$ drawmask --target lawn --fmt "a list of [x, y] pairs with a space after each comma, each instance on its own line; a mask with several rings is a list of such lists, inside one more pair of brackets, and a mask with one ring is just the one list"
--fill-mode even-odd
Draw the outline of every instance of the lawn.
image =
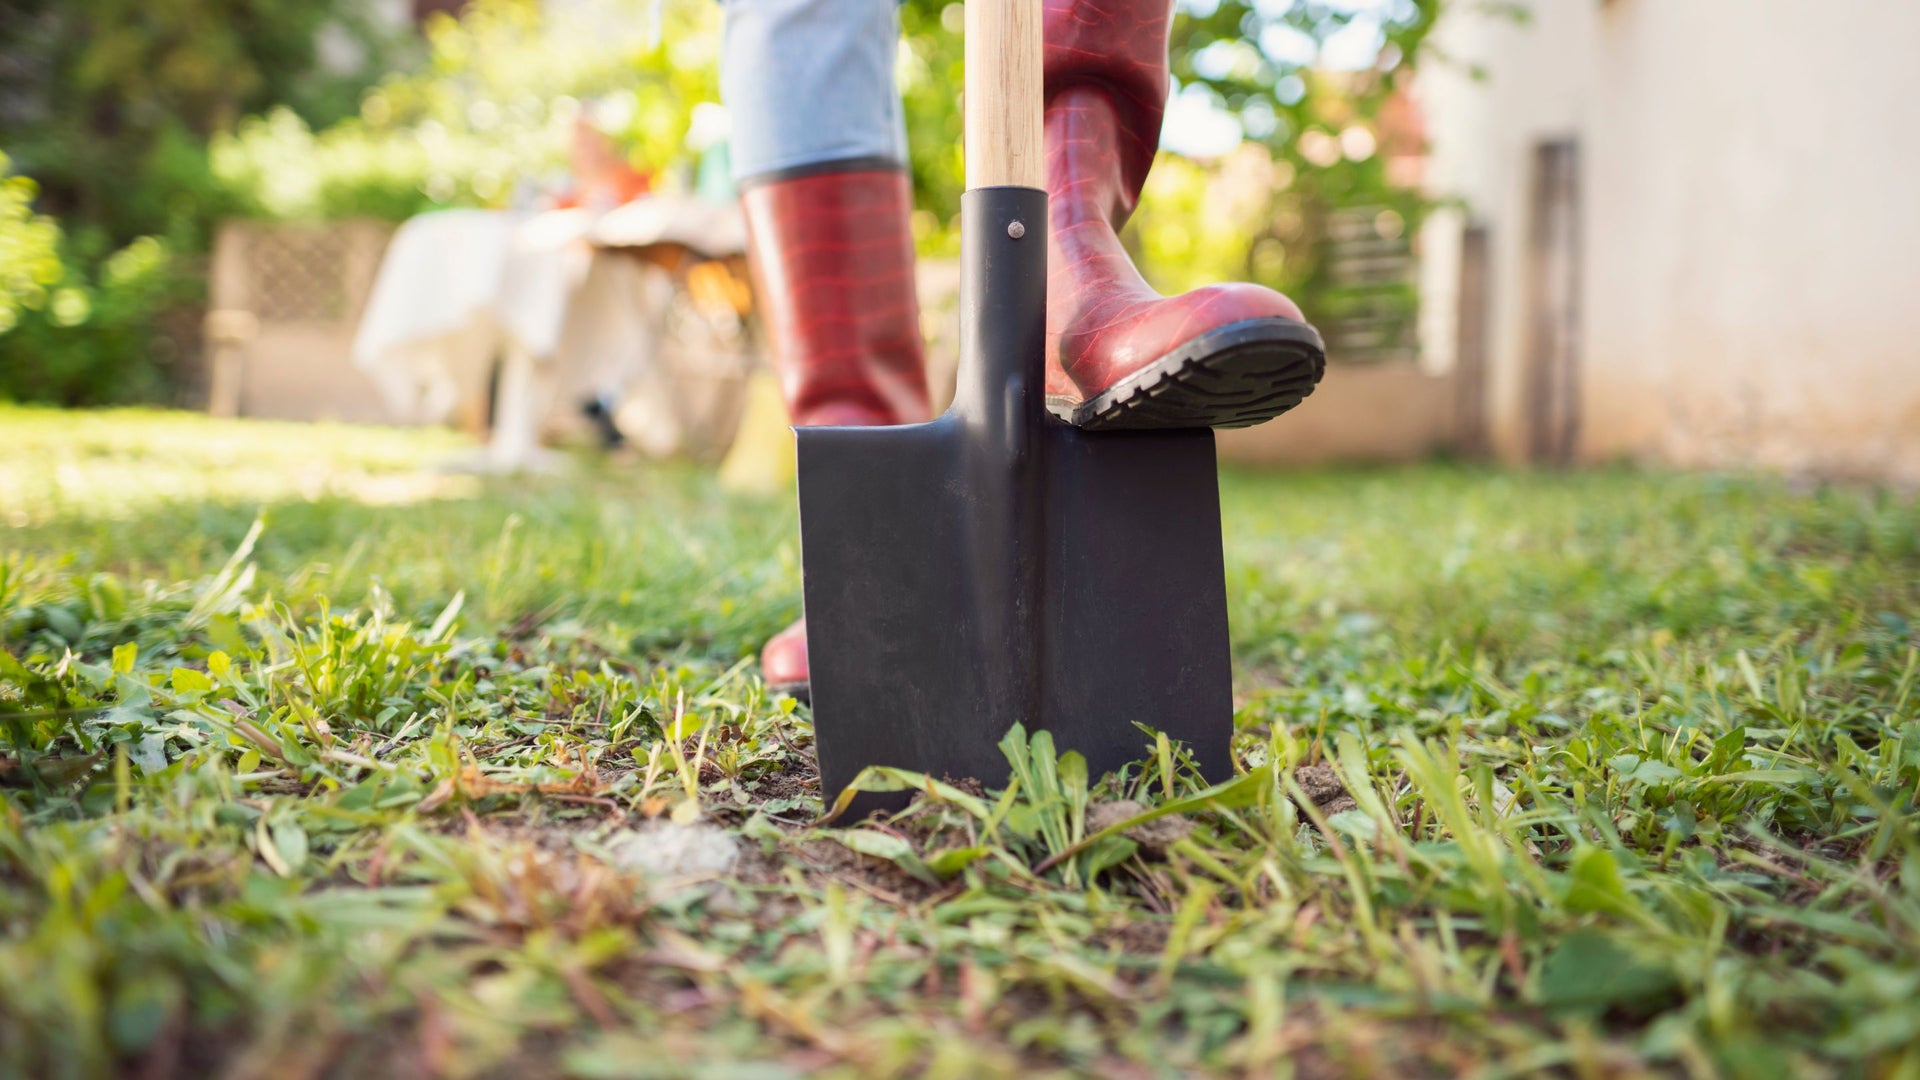
[[0, 412], [0, 1075], [775, 1077], [798, 1075], [1455, 1075], [1920, 1076], [1920, 506], [1874, 488], [1614, 470], [1554, 475], [1448, 465], [1223, 477], [1241, 776], [1205, 790], [1151, 734], [1124, 775], [1090, 778], [1042, 737], [1009, 739], [1017, 780], [1006, 792], [937, 784], [900, 818], [823, 828], [806, 710], [762, 692], [751, 655], [798, 607], [797, 551], [791, 502], [723, 498], [700, 472], [585, 461], [560, 478], [479, 481], [430, 467], [462, 447], [452, 435], [224, 422], [160, 413]]

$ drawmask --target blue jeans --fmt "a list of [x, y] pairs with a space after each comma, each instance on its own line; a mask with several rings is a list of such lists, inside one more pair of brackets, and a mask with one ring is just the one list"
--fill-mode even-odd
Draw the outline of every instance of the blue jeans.
[[725, 16], [720, 89], [731, 118], [731, 163], [736, 183], [805, 173], [836, 162], [863, 167], [904, 166], [908, 158], [904, 118], [894, 75], [899, 36], [896, 0], [723, 0]]

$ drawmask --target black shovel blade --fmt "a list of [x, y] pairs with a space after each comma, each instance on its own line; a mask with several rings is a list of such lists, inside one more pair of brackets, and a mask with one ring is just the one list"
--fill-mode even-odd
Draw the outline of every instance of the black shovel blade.
[[[1014, 722], [1053, 732], [1057, 747], [1081, 751], [1095, 777], [1143, 755], [1149, 726], [1185, 743], [1210, 781], [1230, 775], [1231, 681], [1214, 442], [1210, 431], [1086, 434], [1049, 418], [1040, 430], [1040, 469], [1018, 480], [1032, 491], [985, 483], [970, 465], [964, 424], [944, 418], [908, 428], [800, 429], [800, 496], [813, 715], [823, 794], [829, 803], [866, 765], [891, 765], [947, 778], [1003, 782], [1009, 768], [997, 745]], [[891, 802], [862, 796], [856, 813]], [[1038, 521], [1020, 521], [1028, 506], [1038, 511]]]
[[[1045, 193], [1023, 188], [986, 188], [963, 196], [962, 374], [953, 410], [930, 423], [884, 428], [802, 428], [797, 431], [803, 569], [813, 718], [824, 796], [830, 804], [866, 765], [890, 765], [946, 778], [1003, 782], [1009, 766], [997, 745], [1014, 723], [1051, 731], [1060, 750], [1078, 750], [1095, 776], [1143, 755], [1149, 726], [1185, 743], [1208, 780], [1225, 780], [1230, 772], [1231, 684], [1215, 451], [1210, 430], [1088, 433], [1049, 415], [1040, 396], [1045, 326]], [[854, 816], [906, 800], [863, 795], [853, 803]]]

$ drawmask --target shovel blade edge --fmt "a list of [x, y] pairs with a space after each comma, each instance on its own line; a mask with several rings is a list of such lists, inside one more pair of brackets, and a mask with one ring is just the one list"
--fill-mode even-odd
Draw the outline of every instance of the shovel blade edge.
[[1090, 433], [1056, 422], [1045, 427], [1047, 557], [1044, 575], [1044, 714], [1058, 746], [1081, 751], [1094, 778], [1145, 755], [1149, 738], [1136, 724], [1183, 742], [1209, 783], [1229, 779], [1233, 703], [1216, 454], [1211, 430]]

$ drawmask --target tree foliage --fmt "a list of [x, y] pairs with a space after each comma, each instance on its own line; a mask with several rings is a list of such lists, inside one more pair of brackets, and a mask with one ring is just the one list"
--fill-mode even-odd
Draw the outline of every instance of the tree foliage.
[[244, 211], [269, 218], [330, 218], [360, 215], [397, 219], [441, 205], [507, 205], [564, 176], [571, 126], [584, 101], [591, 104], [594, 122], [624, 146], [638, 165], [651, 169], [669, 168], [682, 160], [694, 109], [717, 99], [718, 11], [707, 0], [619, 0], [546, 11], [533, 0], [474, 0], [459, 20], [438, 16], [427, 27], [427, 54], [419, 69], [394, 75], [367, 91], [355, 115], [317, 132], [290, 108], [244, 122], [235, 135], [215, 138], [215, 172]]
[[[207, 140], [248, 114], [279, 103], [316, 123], [329, 123], [355, 108], [361, 88], [388, 53], [362, 9], [367, 0], [8, 0], [0, 9], [0, 144], [30, 181], [9, 181], [0, 223], [5, 299], [0, 299], [0, 398], [82, 404], [166, 399], [177, 338], [160, 330], [168, 314], [193, 301], [201, 287], [171, 253], [202, 251], [231, 203], [209, 169]], [[13, 265], [13, 246], [33, 244], [31, 271]], [[32, 213], [15, 196], [31, 198]]]
[[[461, 18], [431, 26], [428, 63], [370, 91], [356, 117], [317, 133], [287, 113], [249, 123], [215, 149], [219, 172], [255, 212], [278, 218], [362, 213], [398, 218], [432, 205], [497, 205], [562, 168], [565, 123], [576, 99], [597, 98], [618, 102], [611, 127], [630, 144], [636, 160], [656, 169], [686, 160], [686, 132], [697, 103], [716, 100], [718, 10], [706, 0], [668, 0], [660, 6], [629, 0], [543, 12], [528, 0], [477, 0]], [[1404, 0], [1388, 5], [1259, 4], [1246, 0], [1192, 0], [1179, 7], [1170, 56], [1179, 96], [1202, 99], [1241, 130], [1246, 141], [1234, 165], [1166, 155], [1133, 241], [1153, 275], [1170, 288], [1231, 275], [1315, 294], [1331, 288], [1313, 254], [1332, 208], [1375, 203], [1411, 228], [1419, 200], [1389, 175], [1387, 140], [1374, 134], [1383, 113], [1391, 109], [1439, 11], [1439, 0]], [[963, 180], [961, 5], [951, 0], [905, 0], [900, 70], [923, 250], [951, 252]], [[1365, 62], [1359, 70], [1315, 73], [1323, 43], [1334, 41]], [[1249, 168], [1248, 152], [1258, 152], [1270, 167]], [[1225, 181], [1245, 188], [1222, 197], [1217, 188]]]
[[162, 398], [167, 388], [166, 369], [172, 343], [154, 332], [157, 318], [186, 291], [166, 244], [153, 237], [138, 238], [90, 268], [73, 257], [72, 242], [56, 220], [32, 209], [36, 186], [30, 178], [10, 175], [8, 157], [0, 152], [0, 399], [73, 405], [144, 401]]
[[13, 328], [23, 311], [39, 309], [62, 274], [59, 256], [60, 229], [53, 219], [35, 212], [32, 205], [37, 186], [29, 178], [9, 175], [9, 159], [0, 152], [0, 332]]
[[[351, 110], [380, 49], [357, 0], [9, 0], [0, 14], [0, 142], [40, 187], [39, 208], [65, 221], [70, 232], [101, 231], [101, 249], [113, 250], [142, 235], [156, 234], [191, 243], [201, 239], [217, 205], [205, 162], [206, 139], [251, 113], [284, 103], [314, 123], [328, 123]], [[362, 66], [330, 71], [321, 61], [320, 44], [328, 35], [343, 43], [338, 53], [360, 52]]]

